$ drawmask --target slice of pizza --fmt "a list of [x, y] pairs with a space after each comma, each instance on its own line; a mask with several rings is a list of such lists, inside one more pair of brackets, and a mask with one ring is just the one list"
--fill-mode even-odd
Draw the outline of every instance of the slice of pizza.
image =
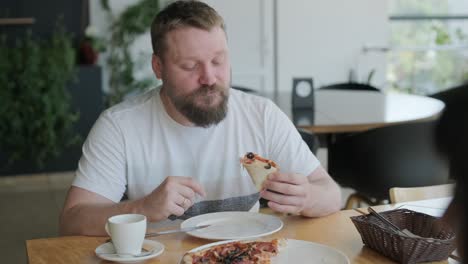
[[270, 241], [255, 241], [245, 242], [239, 241], [222, 244], [210, 247], [203, 250], [193, 252], [189, 252], [184, 255], [182, 263], [186, 264], [213, 263], [230, 263], [235, 264], [246, 263], [269, 264], [272, 257], [276, 256], [280, 251], [280, 249], [285, 247], [286, 243], [286, 239], [274, 239]]
[[262, 157], [260, 155], [250, 152], [246, 154], [241, 159], [241, 164], [246, 168], [256, 187], [259, 192], [263, 189], [263, 183], [266, 179], [269, 174], [275, 172], [279, 170], [279, 168], [275, 162]]

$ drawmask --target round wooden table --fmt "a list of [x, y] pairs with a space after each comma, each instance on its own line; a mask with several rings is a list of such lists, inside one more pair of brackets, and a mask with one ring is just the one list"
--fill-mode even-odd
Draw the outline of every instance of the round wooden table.
[[375, 128], [409, 122], [427, 120], [437, 118], [444, 108], [444, 104], [442, 101], [429, 97], [396, 93], [386, 93], [373, 91], [347, 90], [315, 90], [314, 109], [293, 109], [291, 101], [291, 93], [280, 93], [278, 97], [278, 105], [294, 122], [297, 127], [318, 134], [328, 134], [354, 132], [361, 132]]

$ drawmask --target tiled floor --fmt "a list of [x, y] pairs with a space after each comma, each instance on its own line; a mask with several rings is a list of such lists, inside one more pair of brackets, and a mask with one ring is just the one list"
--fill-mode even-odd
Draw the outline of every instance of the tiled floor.
[[65, 197], [67, 191], [73, 178], [73, 172], [66, 172], [62, 173], [26, 175], [11, 177], [0, 177], [0, 208], [2, 215], [0, 218], [0, 253], [2, 256], [2, 263], [27, 263], [25, 241], [29, 239], [58, 236], [58, 222], [59, 216]]
[[[0, 208], [1, 212], [0, 223], [0, 253], [2, 257], [1, 263], [27, 263], [27, 259], [25, 245], [25, 241], [30, 239], [50, 237], [58, 236], [58, 225], [59, 215], [65, 199], [66, 193], [73, 179], [74, 172], [62, 172], [64, 173], [24, 175], [11, 177], [0, 177]], [[321, 148], [317, 156], [326, 169], [326, 150]], [[352, 190], [348, 189], [342, 189], [343, 195], [343, 203]]]

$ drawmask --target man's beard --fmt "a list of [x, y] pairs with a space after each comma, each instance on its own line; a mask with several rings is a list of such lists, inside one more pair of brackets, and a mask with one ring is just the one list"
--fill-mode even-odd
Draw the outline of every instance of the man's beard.
[[[170, 99], [178, 111], [184, 115], [190, 121], [197, 126], [205, 128], [219, 123], [226, 117], [228, 109], [227, 104], [228, 103], [229, 91], [227, 88], [217, 84], [210, 86], [203, 86], [188, 95], [179, 95], [173, 94], [171, 88], [168, 89], [167, 94]], [[206, 106], [211, 104], [213, 100], [217, 100], [219, 96], [213, 95], [207, 95], [212, 92], [214, 92], [221, 96], [221, 100], [218, 105], [212, 106]], [[200, 106], [200, 102], [205, 105]]]

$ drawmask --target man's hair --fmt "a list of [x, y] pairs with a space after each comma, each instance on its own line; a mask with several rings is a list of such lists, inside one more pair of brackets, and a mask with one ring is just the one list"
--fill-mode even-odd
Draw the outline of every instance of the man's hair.
[[167, 48], [166, 43], [166, 34], [173, 30], [185, 27], [193, 27], [208, 31], [217, 26], [221, 27], [225, 31], [224, 19], [211, 7], [205, 3], [194, 0], [180, 0], [169, 5], [159, 12], [154, 19], [151, 26], [151, 34], [153, 50], [154, 54], [162, 58]]

